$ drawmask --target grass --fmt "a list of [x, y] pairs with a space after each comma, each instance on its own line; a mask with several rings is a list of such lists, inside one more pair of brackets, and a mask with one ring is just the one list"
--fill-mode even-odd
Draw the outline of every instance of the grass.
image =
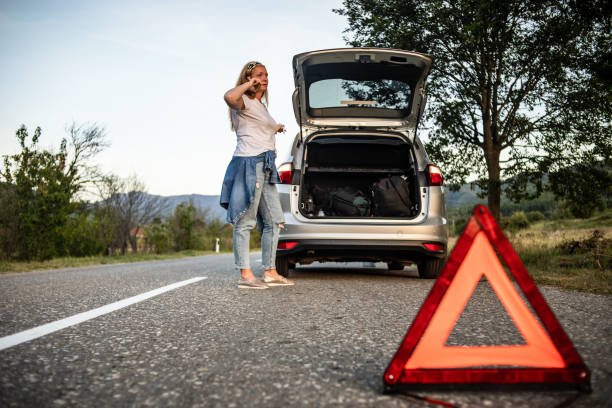
[[603, 229], [607, 227], [612, 227], [612, 209], [608, 209], [605, 211], [587, 219], [567, 219], [559, 220], [541, 221], [532, 225], [530, 229], [533, 230], [548, 231], [569, 230], [599, 229]]
[[[12, 262], [0, 261], [0, 274], [26, 272], [39, 270], [58, 269], [106, 264], [124, 263], [163, 260], [175, 259], [194, 256], [198, 256], [214, 254], [214, 251], [184, 250], [184, 251], [162, 254], [133, 254], [129, 253], [124, 256], [107, 256], [73, 257], [57, 258], [45, 261], [36, 261]], [[230, 251], [221, 251], [225, 253]]]
[[[587, 219], [544, 220], [533, 224], [526, 229], [513, 232], [504, 231], [510, 242], [536, 284], [553, 286], [559, 288], [608, 295], [612, 294], [612, 208]], [[449, 248], [453, 247], [458, 237], [449, 237]]]
[[509, 239], [531, 276], [537, 284], [549, 285], [566, 289], [602, 294], [612, 294], [612, 238], [612, 227], [608, 226], [595, 228], [572, 228], [557, 230], [548, 227], [541, 229], [536, 224], [533, 228], [508, 235]]

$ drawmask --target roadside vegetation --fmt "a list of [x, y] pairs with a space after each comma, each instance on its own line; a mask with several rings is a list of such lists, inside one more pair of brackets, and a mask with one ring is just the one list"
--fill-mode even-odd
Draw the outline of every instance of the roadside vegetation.
[[[576, 290], [600, 294], [612, 294], [612, 208], [608, 208], [589, 218], [583, 219], [568, 217], [566, 212], [561, 209], [555, 212], [553, 217], [546, 219], [540, 211], [528, 212], [518, 211], [502, 219], [502, 226], [510, 242], [537, 285], [549, 285], [565, 289]], [[459, 223], [455, 225], [451, 242], [455, 243], [465, 225], [464, 218], [460, 218]]]
[[608, 227], [558, 229], [558, 224], [551, 222], [538, 223], [526, 230], [510, 234], [509, 239], [532, 277], [537, 284], [550, 285], [567, 289], [603, 294], [612, 294], [612, 225], [612, 216], [608, 212]]
[[[39, 143], [42, 132], [39, 127], [31, 134], [23, 124], [15, 133], [21, 149], [17, 154], [3, 156], [3, 165], [0, 169], [0, 273], [110, 263], [163, 259], [210, 253], [214, 251], [231, 251], [233, 230], [231, 225], [209, 214], [210, 210], [198, 208], [190, 201], [181, 203], [173, 209], [168, 209], [163, 197], [147, 194], [145, 185], [135, 175], [125, 178], [103, 173], [95, 166], [94, 157], [107, 146], [104, 129], [94, 125], [82, 126], [73, 124], [66, 129], [68, 134], [57, 150], [40, 148]], [[251, 248], [260, 246], [260, 235], [256, 232], [252, 234]]]

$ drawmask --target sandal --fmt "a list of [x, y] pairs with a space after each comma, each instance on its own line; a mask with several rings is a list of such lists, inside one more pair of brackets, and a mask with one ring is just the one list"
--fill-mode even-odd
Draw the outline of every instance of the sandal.
[[269, 286], [293, 286], [294, 282], [284, 277], [280, 276], [276, 278], [269, 277], [265, 275], [263, 277], [263, 282]]

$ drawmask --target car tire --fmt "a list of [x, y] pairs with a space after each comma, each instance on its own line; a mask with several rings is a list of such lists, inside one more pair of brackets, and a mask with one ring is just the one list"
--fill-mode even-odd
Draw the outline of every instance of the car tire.
[[288, 277], [289, 275], [289, 263], [287, 258], [283, 257], [277, 257], [276, 260], [275, 265], [276, 263], [276, 269], [278, 273], [279, 274], [284, 277]]
[[445, 264], [446, 258], [440, 258], [442, 259], [434, 258], [430, 258], [425, 260], [418, 263], [418, 274], [420, 278], [427, 279], [436, 279], [440, 274]]

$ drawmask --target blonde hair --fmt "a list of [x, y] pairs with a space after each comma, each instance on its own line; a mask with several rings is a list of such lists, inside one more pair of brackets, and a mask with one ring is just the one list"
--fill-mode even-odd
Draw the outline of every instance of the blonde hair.
[[[245, 64], [242, 69], [236, 82], [236, 87], [245, 83], [249, 81], [251, 74], [255, 67], [260, 66], [264, 67], [266, 66], [256, 61], [250, 61]], [[266, 89], [263, 93], [262, 97], [265, 101], [265, 105], [268, 106], [269, 102], [268, 90]], [[228, 108], [229, 113], [229, 117], [232, 131], [236, 131], [232, 119], [232, 108]], [[255, 93], [249, 90], [244, 93], [251, 99], [255, 98]]]

